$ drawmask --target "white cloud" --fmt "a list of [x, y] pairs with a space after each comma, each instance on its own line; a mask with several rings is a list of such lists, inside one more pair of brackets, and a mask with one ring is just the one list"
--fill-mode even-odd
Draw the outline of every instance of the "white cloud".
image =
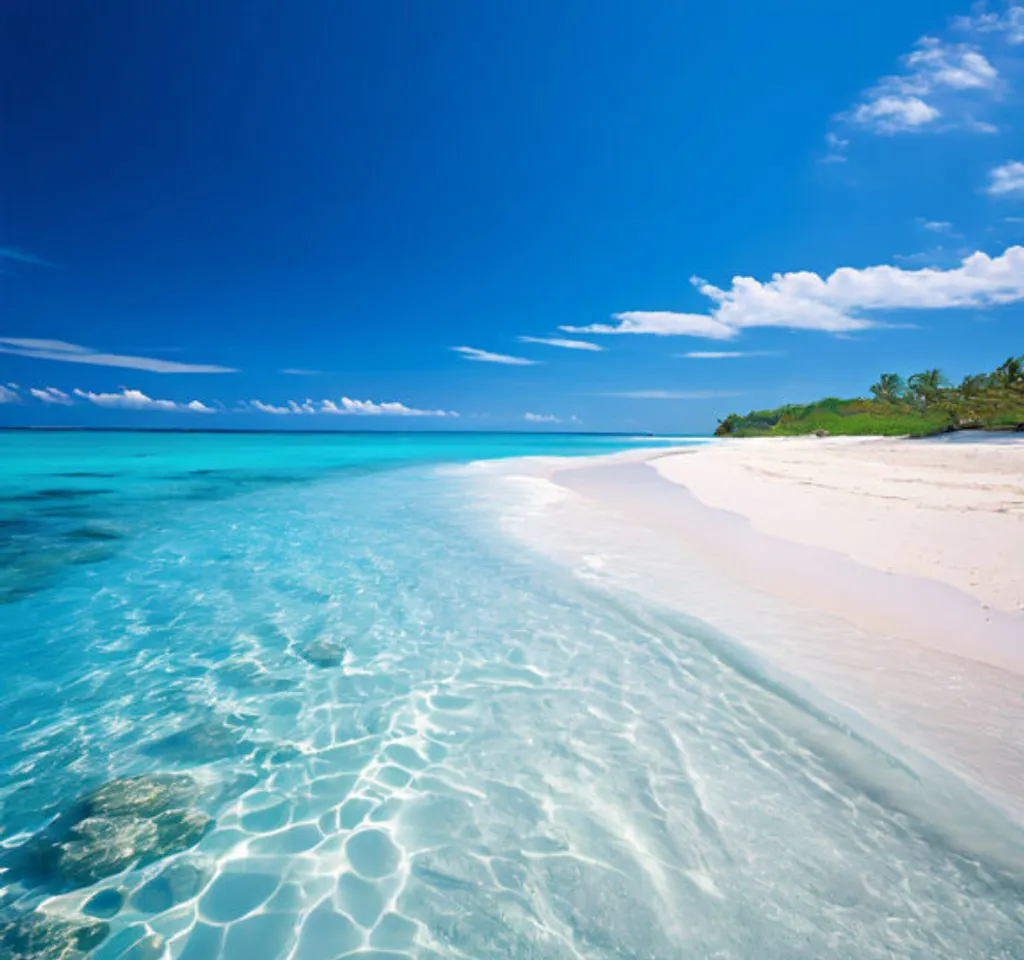
[[413, 408], [399, 402], [388, 401], [380, 402], [355, 400], [347, 397], [342, 397], [336, 402], [327, 398], [319, 402], [308, 398], [301, 403], [291, 400], [280, 406], [257, 400], [248, 401], [247, 407], [258, 412], [279, 415], [313, 415], [318, 414], [364, 416], [439, 417], [459, 418], [459, 414], [454, 411], [422, 409]]
[[277, 406], [265, 403], [256, 399], [248, 401], [249, 406], [259, 412], [280, 415], [285, 415], [290, 414], [293, 412], [288, 406]]
[[75, 388], [73, 395], [101, 407], [119, 409], [161, 411], [214, 412], [210, 408], [197, 401], [186, 403], [179, 403], [169, 400], [153, 399], [138, 390], [124, 389], [119, 393], [96, 393]]
[[927, 221], [921, 220], [921, 226], [926, 230], [938, 233], [949, 234], [952, 232], [953, 224], [947, 221]]
[[889, 134], [908, 131], [924, 126], [939, 118], [942, 112], [915, 96], [880, 96], [856, 107], [851, 116], [852, 122], [872, 128], [876, 132]]
[[606, 349], [601, 345], [585, 341], [575, 340], [560, 338], [546, 338], [526, 336], [518, 336], [518, 342], [539, 344], [568, 349], [584, 351], [600, 352]]
[[831, 131], [826, 134], [826, 142], [829, 152], [822, 158], [822, 162], [827, 163], [843, 163], [848, 162], [844, 152], [850, 143], [849, 139], [843, 138]]
[[858, 269], [846, 267], [838, 269], [825, 279], [809, 271], [775, 275], [770, 282], [761, 283], [751, 278], [735, 277], [731, 288], [723, 291], [706, 283], [698, 288], [717, 303], [715, 318], [732, 327], [776, 326], [837, 331], [857, 330], [876, 324], [862, 313], [887, 310], [981, 307], [1024, 299], [1024, 247], [1013, 246], [995, 259], [979, 251], [965, 258], [960, 266], [949, 270], [930, 268], [911, 270], [885, 265]]
[[34, 397], [47, 404], [68, 406], [73, 405], [74, 402], [68, 394], [53, 387], [47, 387], [44, 389], [30, 388], [29, 393]]
[[225, 373], [238, 372], [232, 368], [203, 364], [190, 364], [138, 356], [103, 353], [90, 348], [62, 341], [30, 338], [0, 338], [0, 352], [22, 357], [93, 365], [134, 369], [157, 373]]
[[[658, 313], [628, 313], [614, 315], [622, 320], [618, 326], [594, 325], [591, 332], [698, 336], [727, 340], [748, 327], [774, 327], [844, 333], [881, 325], [871, 313], [899, 310], [926, 309], [982, 308], [1024, 300], [1024, 247], [1014, 245], [995, 258], [978, 251], [964, 258], [958, 267], [944, 270], [934, 267], [910, 270], [885, 264], [861, 269], [841, 267], [825, 278], [811, 271], [776, 274], [766, 283], [750, 277], [734, 277], [731, 286], [723, 290], [695, 277], [692, 282], [715, 303], [710, 315]], [[639, 323], [636, 317], [658, 317], [656, 322]]]
[[953, 18], [953, 26], [958, 29], [981, 34], [1003, 33], [1007, 42], [1011, 44], [1024, 43], [1024, 7], [1016, 5], [1009, 6], [1003, 15], [987, 12], [985, 2], [974, 4], [972, 15]]
[[710, 399], [739, 396], [740, 393], [728, 391], [686, 391], [664, 390], [638, 390], [634, 391], [610, 392], [598, 394], [599, 396], [616, 397], [631, 399], [670, 400], [693, 400]]
[[539, 361], [513, 356], [495, 353], [467, 346], [457, 346], [450, 348], [455, 352], [460, 353], [468, 359], [475, 361], [509, 365], [537, 365]]
[[20, 398], [16, 390], [8, 386], [0, 385], [0, 404], [14, 403], [18, 402]]
[[315, 369], [295, 368], [285, 368], [278, 371], [280, 374], [296, 376], [317, 376], [322, 375], [323, 371]]
[[998, 71], [978, 49], [965, 44], [945, 44], [934, 38], [926, 37], [917, 42], [918, 49], [905, 57], [904, 62], [911, 72], [904, 82], [919, 89], [921, 93], [929, 93], [937, 87], [946, 87], [956, 90], [979, 89], [992, 89], [998, 80]]
[[328, 400], [324, 400], [320, 412], [324, 412], [342, 415], [423, 417], [447, 417], [458, 418], [459, 414], [454, 411], [421, 409], [411, 408], [399, 402], [379, 402], [353, 400], [347, 397], [342, 397], [338, 406]]
[[531, 423], [559, 423], [562, 421], [559, 417], [552, 415], [546, 415], [527, 412], [524, 415], [524, 420]]
[[924, 37], [917, 42], [913, 51], [902, 58], [903, 73], [885, 77], [863, 94], [860, 102], [839, 118], [877, 134], [893, 134], [931, 130], [969, 129], [975, 132], [995, 132], [992, 124], [973, 118], [971, 96], [995, 97], [1000, 91], [1000, 79], [998, 71], [976, 45], [964, 43], [949, 43], [933, 37]]
[[1024, 163], [1017, 161], [1009, 161], [989, 171], [990, 182], [984, 191], [994, 196], [1024, 195]]
[[687, 335], [715, 339], [728, 339], [734, 336], [736, 331], [721, 323], [712, 316], [664, 311], [629, 311], [612, 315], [617, 324], [595, 324], [581, 327], [567, 326], [560, 327], [564, 332], [607, 334], [649, 334], [659, 336]]
[[751, 357], [764, 356], [775, 356], [779, 355], [779, 351], [695, 351], [682, 354], [676, 356], [687, 359], [727, 359]]

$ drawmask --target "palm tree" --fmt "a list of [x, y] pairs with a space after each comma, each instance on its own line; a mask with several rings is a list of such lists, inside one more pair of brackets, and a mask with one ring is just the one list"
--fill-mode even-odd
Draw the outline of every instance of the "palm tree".
[[926, 407], [940, 398], [943, 389], [948, 386], [948, 382], [939, 369], [934, 368], [912, 375], [908, 381], [908, 386], [911, 392], [920, 399], [922, 406]]
[[972, 374], [964, 377], [961, 383], [957, 388], [957, 391], [962, 398], [966, 400], [976, 399], [983, 394], [990, 385], [992, 377], [987, 374]]
[[1024, 355], [1017, 357], [1010, 357], [996, 369], [993, 375], [993, 381], [1000, 387], [1011, 387], [1018, 384], [1024, 383]]
[[878, 382], [871, 386], [870, 390], [877, 401], [889, 403], [895, 403], [903, 397], [906, 389], [906, 385], [902, 377], [895, 373], [882, 373]]

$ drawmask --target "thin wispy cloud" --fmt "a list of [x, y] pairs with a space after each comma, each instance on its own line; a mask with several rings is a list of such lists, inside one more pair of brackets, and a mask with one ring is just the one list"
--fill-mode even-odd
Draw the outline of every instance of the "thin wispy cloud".
[[147, 357], [106, 353], [87, 347], [58, 340], [0, 337], [0, 353], [27, 358], [100, 366], [124, 368], [164, 374], [209, 374], [238, 372], [235, 368], [206, 364], [193, 364]]
[[286, 375], [297, 376], [308, 376], [310, 377], [323, 375], [324, 371], [315, 369], [295, 368], [286, 368], [278, 370], [278, 373]]
[[595, 343], [573, 339], [536, 337], [528, 336], [518, 336], [518, 342], [546, 345], [554, 347], [581, 351], [602, 352], [607, 348]]
[[616, 391], [593, 394], [599, 396], [644, 400], [701, 400], [740, 396], [742, 393], [730, 391], [690, 391], [668, 390], [637, 390], [633, 391]]
[[0, 260], [7, 260], [30, 265], [53, 267], [55, 265], [43, 259], [21, 250], [11, 247], [0, 247]]
[[45, 403], [53, 405], [70, 406], [74, 403], [73, 399], [66, 393], [53, 387], [40, 388], [30, 388], [29, 392], [31, 396]]
[[989, 12], [985, 2], [975, 3], [970, 15], [955, 17], [952, 22], [954, 29], [979, 34], [1003, 34], [1007, 43], [1015, 45], [1024, 43], [1024, 6], [1009, 4], [1003, 13]]
[[984, 191], [993, 197], [1011, 197], [1024, 196], [1024, 163], [1017, 161], [1009, 161], [996, 167], [989, 171], [989, 181]]
[[17, 392], [13, 387], [0, 384], [0, 404], [9, 404], [19, 402], [21, 398]]
[[271, 404], [255, 399], [243, 402], [242, 408], [258, 412], [281, 416], [290, 415], [309, 415], [407, 417], [459, 418], [459, 413], [452, 410], [414, 408], [397, 401], [386, 401], [356, 400], [342, 396], [338, 401], [327, 399], [316, 401], [308, 398], [302, 402], [291, 400], [282, 405]]
[[891, 325], [871, 315], [888, 311], [984, 308], [1024, 301], [1024, 246], [1012, 246], [996, 257], [978, 251], [963, 258], [958, 267], [943, 270], [932, 266], [911, 270], [889, 265], [861, 268], [841, 267], [825, 278], [809, 270], [776, 275], [765, 283], [750, 277], [734, 277], [730, 287], [721, 289], [698, 277], [690, 280], [714, 305], [709, 315], [662, 312], [631, 312], [613, 315], [618, 324], [594, 324], [589, 332], [615, 334], [685, 335], [715, 339], [731, 339], [747, 328], [768, 327], [822, 331], [838, 334]]
[[826, 134], [826, 143], [828, 150], [825, 156], [821, 158], [821, 162], [826, 163], [845, 163], [848, 159], [844, 152], [850, 143], [849, 139], [841, 137], [834, 132], [831, 131]]
[[547, 415], [528, 412], [524, 414], [523, 419], [528, 422], [537, 424], [548, 423], [562, 423], [561, 418], [554, 415]]
[[576, 333], [609, 334], [648, 334], [658, 336], [693, 336], [711, 339], [729, 339], [735, 336], [736, 330], [716, 320], [713, 316], [665, 311], [628, 311], [612, 315], [615, 324], [597, 323], [586, 326], [561, 326], [562, 331]]
[[920, 217], [918, 221], [923, 229], [932, 232], [947, 235], [953, 235], [953, 224], [948, 221], [928, 221]]
[[673, 355], [679, 358], [688, 359], [709, 360], [732, 359], [755, 357], [780, 356], [781, 351], [692, 351], [682, 354]]
[[147, 411], [213, 413], [213, 409], [197, 400], [181, 403], [171, 400], [151, 398], [141, 391], [133, 389], [123, 389], [118, 393], [98, 393], [76, 389], [72, 392], [74, 396], [97, 406], [113, 409]]
[[530, 365], [538, 365], [540, 361], [514, 356], [496, 353], [466, 346], [455, 346], [450, 349], [473, 361], [507, 365], [525, 366]]

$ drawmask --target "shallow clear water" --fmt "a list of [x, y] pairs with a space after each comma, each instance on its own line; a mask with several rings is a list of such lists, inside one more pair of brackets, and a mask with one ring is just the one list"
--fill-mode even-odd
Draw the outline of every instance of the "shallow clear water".
[[3, 557], [0, 616], [1, 955], [49, 957], [330, 960], [335, 957], [602, 958], [1019, 958], [1024, 940], [1023, 881], [1013, 854], [1020, 833], [997, 818], [973, 826], [991, 842], [966, 846], [913, 811], [935, 785], [796, 697], [700, 624], [592, 586], [499, 537], [478, 482], [436, 465], [501, 455], [594, 453], [630, 445], [601, 438], [174, 436], [143, 434], [0, 435]]

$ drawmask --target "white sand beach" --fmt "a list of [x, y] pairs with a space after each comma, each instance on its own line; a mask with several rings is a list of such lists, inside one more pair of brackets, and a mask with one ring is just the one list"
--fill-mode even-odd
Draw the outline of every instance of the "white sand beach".
[[915, 441], [872, 438], [742, 440], [705, 446], [695, 455], [664, 457], [653, 464], [663, 477], [686, 487], [705, 505], [743, 515], [758, 531], [790, 541], [836, 551], [874, 569], [930, 579], [950, 585], [991, 607], [1015, 613], [1024, 610], [1024, 439], [990, 443], [969, 440]]
[[632, 592], [699, 619], [778, 672], [784, 681], [855, 724], [862, 719], [876, 732], [950, 768], [1016, 816], [1024, 818], [1024, 488], [1024, 439], [957, 439], [922, 441], [869, 438], [808, 438], [722, 441], [674, 451], [661, 449], [578, 462], [522, 461], [508, 469], [510, 507], [504, 524], [521, 541], [572, 566], [579, 576], [615, 593]]

